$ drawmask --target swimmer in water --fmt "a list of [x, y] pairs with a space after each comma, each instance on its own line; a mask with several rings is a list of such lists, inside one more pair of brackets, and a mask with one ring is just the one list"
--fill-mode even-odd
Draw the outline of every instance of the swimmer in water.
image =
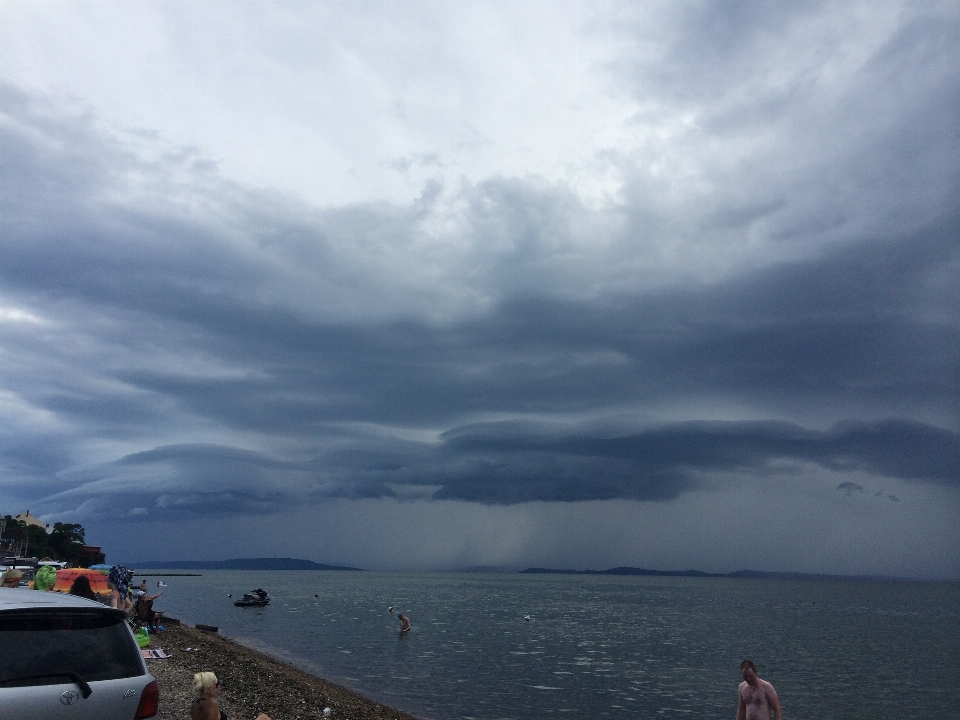
[[772, 684], [759, 678], [754, 663], [750, 660], [744, 660], [741, 664], [741, 670], [744, 681], [740, 685], [738, 691], [739, 701], [737, 715], [737, 720], [770, 720], [772, 710], [776, 720], [782, 720], [782, 712], [777, 694]]
[[400, 632], [408, 632], [411, 628], [411, 624], [409, 620], [406, 616], [401, 613], [398, 613], [398, 618], [401, 624], [400, 627]]
[[391, 606], [389, 607], [388, 608], [388, 613], [393, 614], [393, 607]]

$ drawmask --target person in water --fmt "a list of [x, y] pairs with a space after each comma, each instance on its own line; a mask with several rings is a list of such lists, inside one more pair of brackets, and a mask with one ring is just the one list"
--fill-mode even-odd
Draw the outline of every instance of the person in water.
[[400, 631], [403, 632], [409, 631], [411, 628], [411, 624], [409, 618], [402, 613], [398, 613], [398, 618], [400, 622]]
[[741, 670], [743, 681], [740, 685], [738, 691], [739, 701], [737, 715], [737, 720], [770, 720], [772, 710], [776, 720], [782, 720], [782, 713], [780, 703], [776, 692], [772, 684], [758, 677], [755, 664], [750, 660], [744, 660], [741, 664]]
[[[190, 720], [228, 720], [224, 711], [219, 708], [218, 700], [221, 684], [213, 672], [201, 672], [194, 675], [193, 687], [196, 697], [191, 705], [190, 712]], [[257, 716], [255, 720], [270, 720], [269, 716], [262, 713]]]

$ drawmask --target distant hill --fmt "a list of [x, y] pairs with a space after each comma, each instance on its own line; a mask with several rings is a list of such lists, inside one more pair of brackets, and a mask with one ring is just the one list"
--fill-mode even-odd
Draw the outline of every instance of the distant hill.
[[241, 559], [194, 561], [175, 560], [165, 561], [147, 561], [136, 563], [130, 563], [129, 566], [138, 570], [157, 569], [199, 570], [203, 569], [212, 570], [216, 569], [233, 570], [306, 570], [333, 571], [362, 571], [358, 568], [320, 564], [308, 560], [288, 558], [239, 558]]
[[520, 573], [535, 574], [603, 575], [627, 575], [669, 577], [698, 577], [731, 578], [786, 579], [825, 580], [849, 579], [866, 580], [894, 580], [899, 579], [894, 577], [865, 575], [853, 576], [792, 572], [773, 572], [749, 570], [744, 570], [728, 573], [709, 573], [696, 570], [670, 571], [655, 570], [630, 567], [617, 567], [605, 570], [570, 570], [564, 569], [530, 568], [519, 571]]
[[628, 567], [618, 567], [605, 570], [575, 570], [540, 568], [528, 568], [520, 571], [521, 573], [534, 574], [562, 574], [585, 575], [633, 575], [667, 577], [730, 577], [731, 575], [708, 573], [695, 570], [671, 571], [656, 570]]

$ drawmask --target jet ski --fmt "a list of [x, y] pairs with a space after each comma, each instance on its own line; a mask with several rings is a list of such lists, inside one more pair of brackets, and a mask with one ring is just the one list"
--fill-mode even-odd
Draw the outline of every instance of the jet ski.
[[245, 593], [241, 599], [234, 601], [234, 606], [264, 606], [270, 603], [270, 599], [267, 593], [262, 589], [257, 589], [247, 593]]

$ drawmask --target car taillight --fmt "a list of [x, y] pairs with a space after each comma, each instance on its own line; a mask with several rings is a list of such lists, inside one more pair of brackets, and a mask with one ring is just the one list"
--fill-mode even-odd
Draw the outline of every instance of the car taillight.
[[159, 687], [157, 682], [153, 681], [143, 688], [134, 719], [135, 720], [144, 720], [155, 717], [158, 713], [159, 697]]

